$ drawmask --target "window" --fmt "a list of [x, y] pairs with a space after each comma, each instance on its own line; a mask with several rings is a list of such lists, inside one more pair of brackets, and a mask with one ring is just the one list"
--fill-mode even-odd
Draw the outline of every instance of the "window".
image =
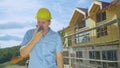
[[69, 56], [69, 52], [68, 51], [64, 51], [63, 54], [63, 56], [68, 57]]
[[67, 64], [68, 66], [69, 62], [69, 58], [64, 58], [64, 64]]
[[85, 21], [81, 21], [78, 25], [78, 29], [85, 27]]
[[[100, 51], [90, 51], [89, 54], [89, 58], [92, 59], [96, 59], [100, 60], [100, 59], [104, 60], [117, 61], [117, 57], [116, 50], [110, 50], [106, 51], [102, 51], [101, 53], [103, 54], [101, 54], [100, 55]], [[88, 62], [90, 62], [90, 64], [96, 64], [101, 65], [101, 62], [103, 64], [103, 68], [107, 68], [107, 64], [109, 67], [113, 67], [118, 68], [118, 64], [119, 63], [115, 62], [110, 63], [112, 62], [107, 62], [93, 61], [92, 60]], [[99, 57], [102, 56], [101, 58]]]
[[78, 58], [82, 58], [83, 56], [82, 55], [82, 51], [77, 51], [76, 54], [77, 59]]
[[[68, 51], [64, 51], [63, 54], [64, 57], [69, 57], [69, 52]], [[64, 58], [64, 64], [69, 64], [69, 58]]]
[[[83, 51], [77, 51], [76, 53], [76, 57], [78, 58], [82, 58], [83, 57], [82, 52]], [[80, 59], [77, 59], [76, 59], [76, 61], [79, 63], [84, 61]]]
[[[102, 59], [104, 60], [117, 61], [117, 57], [116, 50], [110, 50], [108, 51], [102, 51]], [[103, 68], [106, 68], [107, 65], [111, 67], [119, 68], [118, 67], [118, 63], [114, 62], [115, 63], [109, 63], [103, 62]]]
[[[89, 58], [92, 59], [98, 59], [99, 60], [100, 58], [100, 51], [90, 51], [89, 54]], [[91, 64], [96, 64], [100, 65], [102, 63], [99, 61], [94, 61], [90, 61]]]
[[87, 28], [90, 24], [91, 23], [87, 20], [85, 20], [85, 25]]
[[96, 51], [95, 54], [96, 55], [95, 59], [100, 59], [100, 52], [98, 51]]
[[90, 51], [89, 54], [89, 58], [92, 59], [100, 59], [100, 52], [98, 51]]
[[89, 52], [89, 57], [90, 59], [94, 59], [94, 52], [92, 51]]
[[101, 27], [97, 28], [97, 38], [104, 36], [106, 36], [108, 34], [107, 31], [107, 27]]
[[115, 50], [112, 50], [108, 51], [104, 51], [102, 52], [102, 56], [103, 60], [107, 60], [116, 61], [117, 59], [116, 51]]
[[82, 40], [82, 42], [86, 42], [90, 41], [89, 33], [86, 33]]
[[107, 51], [108, 59], [108, 60], [115, 61], [117, 60], [116, 51]]
[[72, 41], [71, 37], [68, 37], [68, 46], [72, 46]]
[[80, 35], [82, 34], [77, 34], [76, 37], [75, 43], [82, 43], [82, 38], [84, 38]]
[[107, 60], [107, 51], [102, 51], [102, 58], [103, 60]]
[[78, 20], [80, 21], [76, 21], [75, 26], [76, 26], [75, 29], [77, 31], [79, 29], [86, 27], [86, 21], [84, 20]]
[[89, 42], [90, 40], [90, 38], [89, 33], [83, 33], [81, 34], [77, 34], [75, 39], [75, 43], [80, 43]]
[[96, 14], [96, 21], [97, 23], [102, 21], [105, 20], [106, 20], [106, 12], [100, 12]]

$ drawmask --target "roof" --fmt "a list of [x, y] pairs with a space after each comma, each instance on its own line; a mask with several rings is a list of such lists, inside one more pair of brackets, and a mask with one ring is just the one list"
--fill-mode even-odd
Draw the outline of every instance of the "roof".
[[88, 16], [88, 9], [86, 8], [81, 8], [77, 7], [77, 9], [82, 10], [84, 13], [85, 11], [86, 16]]
[[111, 4], [108, 2], [98, 1], [102, 3], [102, 8], [106, 8]]
[[112, 0], [111, 5], [113, 5], [119, 3], [120, 3], [120, 0]]

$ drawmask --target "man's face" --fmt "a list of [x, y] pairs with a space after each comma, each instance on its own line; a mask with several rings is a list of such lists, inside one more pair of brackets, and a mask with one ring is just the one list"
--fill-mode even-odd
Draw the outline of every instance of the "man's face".
[[50, 22], [50, 21], [45, 20], [37, 19], [37, 25], [41, 27], [43, 30], [47, 30], [49, 28]]

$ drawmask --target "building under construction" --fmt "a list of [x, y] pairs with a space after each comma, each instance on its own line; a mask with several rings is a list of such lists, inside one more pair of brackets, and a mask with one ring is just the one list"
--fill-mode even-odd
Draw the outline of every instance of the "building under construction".
[[63, 38], [62, 38], [64, 46], [64, 53], [63, 51], [64, 57], [64, 67], [67, 68], [120, 68], [120, 0], [113, 0], [111, 3], [99, 1], [93, 1], [90, 7], [91, 8], [85, 9], [87, 8], [78, 8], [80, 7], [75, 8], [75, 9], [72, 15], [71, 19], [69, 23], [69, 26], [60, 31], [61, 34]]

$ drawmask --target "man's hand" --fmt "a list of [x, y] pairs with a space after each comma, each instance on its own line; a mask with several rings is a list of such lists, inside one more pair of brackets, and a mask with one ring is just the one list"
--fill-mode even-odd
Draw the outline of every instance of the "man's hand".
[[23, 60], [24, 59], [29, 57], [29, 55], [28, 55], [24, 57], [20, 56], [14, 57], [12, 57], [10, 61], [12, 63], [17, 63]]
[[35, 31], [33, 36], [32, 39], [35, 43], [39, 42], [40, 38], [41, 40], [42, 34], [42, 30], [40, 31], [38, 31], [40, 27], [38, 26]]
[[12, 63], [16, 63], [24, 59], [23, 57], [19, 56], [17, 57], [15, 57], [11, 58], [10, 62]]
[[29, 42], [29, 43], [24, 46], [23, 45], [20, 49], [20, 55], [23, 57], [25, 57], [30, 54], [30, 53], [32, 49], [35, 45], [38, 41], [39, 43], [40, 38], [41, 40], [42, 35], [42, 31], [38, 32], [39, 27], [37, 27], [32, 38]]

